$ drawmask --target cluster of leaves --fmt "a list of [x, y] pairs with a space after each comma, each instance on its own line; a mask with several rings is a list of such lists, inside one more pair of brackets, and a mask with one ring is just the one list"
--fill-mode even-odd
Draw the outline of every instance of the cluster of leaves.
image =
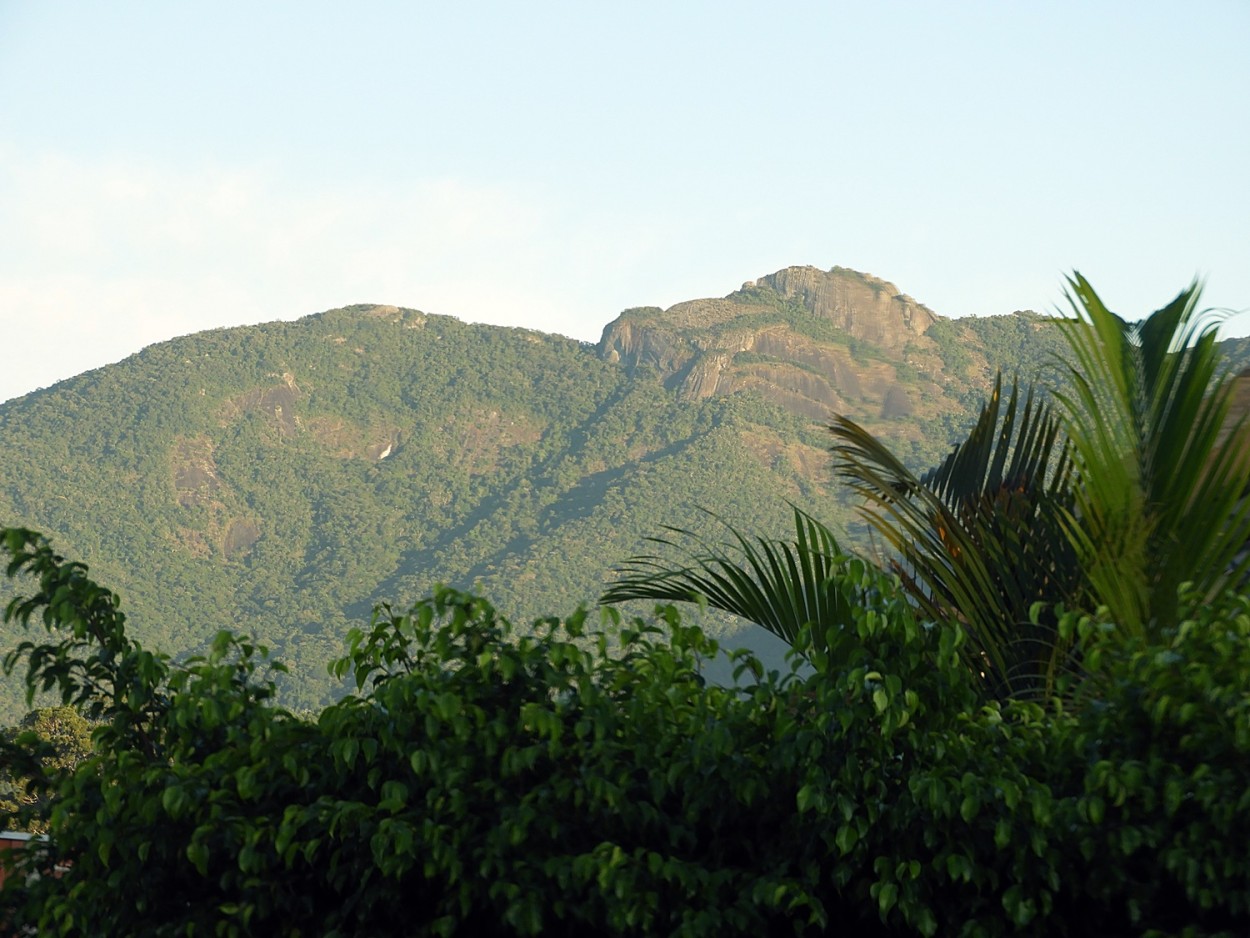
[[[125, 636], [116, 600], [29, 532], [5, 532], [11, 570], [35, 573], [40, 588], [9, 617], [61, 631], [96, 620], [100, 645], [42, 657], [26, 675], [29, 688], [51, 676], [62, 695], [98, 712], [97, 753], [58, 781], [49, 842], [25, 850], [1, 897], [6, 924], [48, 935], [1114, 934], [1178, 928], [1193, 934], [1244, 933], [1250, 924], [1246, 805], [1227, 800], [1250, 787], [1250, 709], [1232, 679], [1250, 667], [1250, 616], [1246, 599], [1203, 607], [1163, 651], [1107, 643], [1099, 621], [1065, 619], [1076, 640], [1090, 643], [1101, 705], [1046, 711], [1034, 704], [981, 704], [962, 628], [921, 622], [893, 580], [851, 559], [835, 572], [843, 591], [863, 598], [848, 623], [797, 638], [816, 671], [806, 678], [765, 672], [750, 655], [738, 656], [739, 688], [706, 686], [699, 669], [718, 650], [698, 629], [683, 626], [671, 606], [657, 618], [590, 626], [584, 611], [519, 637], [484, 599], [445, 589], [401, 615], [380, 607], [369, 628], [354, 632], [338, 676], [353, 678], [359, 692], [311, 720], [275, 707], [261, 648], [223, 632], [204, 659], [175, 666], [149, 656]], [[136, 675], [125, 689], [95, 666], [110, 660], [117, 673]]]
[[32, 833], [46, 833], [51, 795], [59, 779], [71, 773], [92, 754], [91, 723], [72, 707], [58, 706], [33, 710], [16, 726], [0, 731], [0, 816], [10, 817], [9, 828]]
[[1092, 923], [1111, 910], [1104, 934], [1123, 933], [1120, 920], [1164, 934], [1245, 934], [1250, 927], [1250, 858], [1243, 845], [1250, 841], [1250, 699], [1245, 678], [1250, 672], [1250, 597], [1226, 591], [1214, 599], [1189, 587], [1180, 592], [1177, 622], [1152, 635], [1118, 633], [1105, 622], [1067, 620], [1087, 652], [1083, 661], [1088, 678], [1076, 698], [1074, 716], [1062, 726], [1060, 751], [1070, 754], [1067, 778], [1061, 768], [1052, 775], [1052, 788], [1074, 792], [1074, 835], [1091, 903], [1080, 910]]

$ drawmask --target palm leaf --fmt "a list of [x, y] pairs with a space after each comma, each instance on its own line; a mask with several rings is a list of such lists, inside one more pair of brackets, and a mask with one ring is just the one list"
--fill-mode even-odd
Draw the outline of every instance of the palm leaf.
[[616, 571], [619, 575], [601, 599], [607, 604], [637, 599], [666, 602], [704, 601], [713, 608], [730, 613], [760, 626], [794, 646], [806, 627], [815, 627], [812, 634], [823, 635], [825, 629], [850, 622], [852, 605], [856, 600], [842, 575], [847, 560], [830, 529], [794, 506], [795, 540], [790, 542], [745, 535], [726, 523], [737, 550], [714, 548], [689, 530], [668, 527], [671, 537], [650, 538], [652, 542], [685, 554], [686, 563], [675, 567], [669, 558], [650, 554], [630, 558]]
[[1244, 498], [1250, 477], [1245, 438], [1239, 422], [1229, 420], [1230, 378], [1220, 372], [1216, 317], [1199, 309], [1200, 287], [1196, 282], [1141, 323], [1131, 325], [1109, 311], [1079, 272], [1069, 279], [1069, 297], [1075, 316], [1060, 321], [1073, 354], [1071, 391], [1057, 396], [1081, 481], [1068, 527], [1096, 596], [1122, 628], [1137, 630], [1175, 622], [1180, 584], [1190, 581], [1207, 593], [1244, 576], [1250, 555], [1239, 556], [1250, 534], [1250, 500]]
[[1064, 657], [1051, 621], [1034, 622], [1033, 607], [1039, 602], [1067, 599], [1079, 592], [1079, 571], [1061, 523], [1069, 500], [1072, 465], [1055, 416], [1029, 392], [1023, 401], [1014, 383], [1004, 408], [1001, 375], [970, 433], [936, 469], [918, 478], [873, 435], [847, 418], [837, 417], [833, 425], [835, 470], [864, 501], [862, 515], [894, 551], [890, 563], [924, 612], [936, 620], [961, 621], [971, 640], [967, 645], [970, 666], [985, 674], [991, 693], [1005, 695], [1051, 686]]

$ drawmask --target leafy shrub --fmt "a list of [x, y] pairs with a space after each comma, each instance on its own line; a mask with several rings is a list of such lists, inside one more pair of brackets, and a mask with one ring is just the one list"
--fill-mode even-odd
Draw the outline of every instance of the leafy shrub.
[[1250, 597], [1225, 592], [1213, 602], [1189, 589], [1181, 594], [1182, 621], [1155, 638], [1110, 638], [1107, 628], [1087, 619], [1083, 624], [1090, 678], [1079, 699], [1080, 706], [1061, 738], [1073, 776], [1053, 780], [1071, 790], [1072, 824], [1082, 866], [1087, 918], [1099, 913], [1119, 927], [1127, 920], [1134, 931], [1168, 934], [1247, 934], [1250, 927], [1250, 767]]
[[738, 655], [739, 688], [708, 687], [698, 672], [717, 646], [665, 606], [653, 621], [608, 619], [594, 627], [584, 610], [519, 637], [483, 598], [442, 589], [402, 615], [381, 607], [334, 670], [359, 690], [312, 719], [275, 707], [261, 647], [223, 632], [204, 659], [173, 665], [127, 640], [117, 599], [29, 532], [5, 532], [11, 571], [37, 575], [39, 592], [9, 608], [9, 619], [47, 624], [55, 644], [24, 644], [28, 687], [46, 681], [104, 721], [95, 734], [96, 754], [57, 784], [48, 845], [20, 857], [22, 874], [69, 862], [60, 879], [44, 876], [0, 892], [8, 924], [45, 934], [510, 935], [1011, 934], [1246, 933], [1247, 706], [1245, 697], [1247, 602], [1235, 596], [1186, 620], [1165, 647], [1103, 647], [1099, 622], [1067, 622], [1085, 640], [1093, 678], [1075, 709], [1004, 702], [984, 705], [955, 625], [921, 622], [890, 579], [855, 559], [837, 573], [863, 601], [843, 626], [797, 641], [816, 668], [811, 678], [764, 672], [756, 658]]

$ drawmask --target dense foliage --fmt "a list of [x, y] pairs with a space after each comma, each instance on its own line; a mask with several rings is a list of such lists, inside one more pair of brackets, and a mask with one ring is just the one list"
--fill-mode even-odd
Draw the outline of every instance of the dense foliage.
[[34, 833], [46, 833], [51, 800], [56, 784], [92, 754], [91, 738], [92, 726], [76, 709], [68, 706], [33, 709], [17, 725], [0, 731], [0, 815], [11, 818], [10, 826], [17, 830]]
[[[11, 660], [32, 688], [48, 683], [101, 721], [94, 755], [58, 784], [47, 847], [30, 846], [1, 898], [8, 923], [47, 934], [526, 935], [923, 934], [1244, 934], [1249, 926], [1250, 704], [1242, 687], [1250, 659], [1250, 602], [1230, 593], [1214, 605], [1184, 598], [1185, 620], [1158, 643], [1111, 641], [1105, 622], [1068, 616], [1063, 626], [1087, 647], [1091, 676], [1079, 705], [982, 704], [977, 678], [961, 662], [962, 629], [919, 620], [892, 580], [854, 560], [837, 574], [857, 602], [852, 621], [813, 644], [798, 637], [816, 671], [806, 678], [762, 672], [756, 659], [740, 655], [740, 687], [707, 686], [699, 671], [715, 644], [665, 608], [653, 622], [610, 617], [597, 628], [583, 611], [520, 636], [480, 597], [443, 590], [401, 615], [382, 608], [335, 668], [361, 690], [311, 719], [275, 706], [261, 648], [223, 632], [205, 659], [175, 666], [127, 638], [117, 599], [27, 531], [7, 531], [10, 572], [35, 577], [30, 597], [9, 609], [11, 620], [49, 631]], [[61, 863], [60, 877], [23, 878]]]

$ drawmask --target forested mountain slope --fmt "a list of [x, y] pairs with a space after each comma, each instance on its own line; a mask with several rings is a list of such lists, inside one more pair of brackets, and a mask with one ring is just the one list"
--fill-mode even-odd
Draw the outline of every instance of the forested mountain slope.
[[0, 523], [44, 530], [63, 554], [90, 563], [94, 578], [118, 591], [138, 637], [177, 656], [200, 650], [219, 627], [253, 630], [294, 670], [285, 688], [292, 705], [315, 706], [334, 692], [323, 665], [342, 650], [342, 634], [382, 600], [405, 607], [438, 582], [483, 588], [506, 613], [523, 619], [595, 600], [614, 566], [669, 524], [711, 532], [717, 524], [701, 507], [755, 531], [785, 531], [788, 500], [854, 534], [853, 511], [829, 478], [825, 424], [835, 411], [863, 422], [919, 467], [935, 463], [966, 423], [998, 366], [1034, 375], [1058, 344], [1054, 331], [1033, 313], [979, 320], [945, 320], [883, 281], [845, 269], [788, 268], [720, 299], [627, 311], [607, 327], [598, 346], [531, 331], [478, 325], [391, 306], [353, 306], [289, 322], [205, 332], [152, 346], [123, 361], [0, 406]]

